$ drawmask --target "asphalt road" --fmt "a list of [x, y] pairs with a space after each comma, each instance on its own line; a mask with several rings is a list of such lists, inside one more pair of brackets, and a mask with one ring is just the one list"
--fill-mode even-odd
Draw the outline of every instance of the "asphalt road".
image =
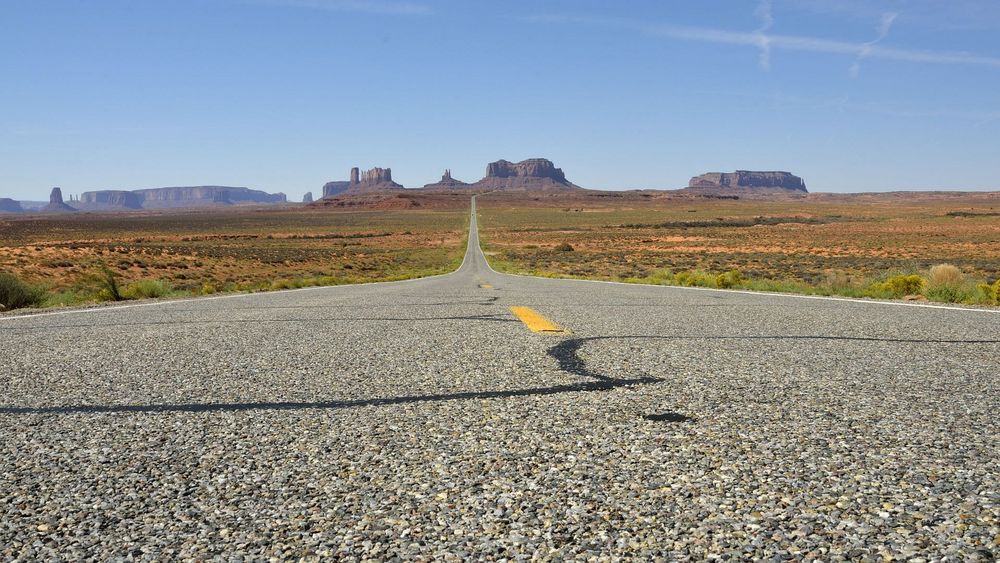
[[[701, 559], [713, 554], [734, 558], [859, 559], [922, 557], [988, 561], [1000, 555], [1000, 378], [1000, 313], [757, 294], [526, 278], [497, 274], [487, 267], [473, 227], [467, 260], [454, 274], [414, 281], [207, 298], [0, 319], [0, 559], [351, 558], [575, 558], [598, 557]], [[529, 307], [568, 332], [533, 333], [509, 308]]]

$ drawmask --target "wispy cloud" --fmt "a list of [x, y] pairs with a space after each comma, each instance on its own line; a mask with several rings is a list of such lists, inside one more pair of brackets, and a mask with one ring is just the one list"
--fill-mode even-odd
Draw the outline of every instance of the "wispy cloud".
[[[1000, 57], [981, 55], [975, 53], [920, 50], [888, 47], [874, 42], [861, 43], [805, 36], [733, 31], [716, 28], [649, 23], [626, 19], [565, 15], [537, 15], [527, 18], [531, 22], [594, 25], [641, 32], [654, 36], [681, 40], [734, 45], [744, 45], [760, 49], [763, 37], [769, 52], [774, 49], [847, 55], [855, 57], [880, 59], [929, 64], [986, 66], [1000, 69]], [[892, 21], [884, 25], [887, 34]]]
[[852, 78], [856, 78], [859, 74], [861, 61], [870, 55], [871, 49], [873, 47], [887, 36], [892, 25], [899, 13], [889, 12], [882, 15], [880, 23], [877, 29], [877, 37], [873, 40], [863, 44], [863, 50], [856, 58], [849, 71]]
[[429, 5], [419, 3], [375, 0], [244, 0], [248, 3], [282, 7], [344, 12], [354, 12], [389, 15], [422, 15], [432, 13]]
[[758, 46], [760, 53], [759, 59], [761, 67], [765, 70], [770, 70], [770, 44], [769, 39], [766, 33], [774, 24], [774, 19], [772, 13], [772, 6], [770, 0], [761, 0], [758, 5], [755, 11], [755, 15], [761, 20], [761, 24], [755, 31], [758, 41]]

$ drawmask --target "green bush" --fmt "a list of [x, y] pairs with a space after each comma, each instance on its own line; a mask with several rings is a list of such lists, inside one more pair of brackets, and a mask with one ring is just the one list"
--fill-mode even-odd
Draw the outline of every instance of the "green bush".
[[936, 285], [927, 288], [924, 294], [929, 300], [933, 301], [949, 303], [958, 303], [973, 299], [972, 293], [962, 286], [950, 285]]
[[558, 245], [553, 249], [560, 252], [570, 252], [574, 251], [574, 248], [568, 243], [565, 242]]
[[158, 280], [141, 280], [129, 284], [122, 293], [122, 296], [127, 299], [159, 298], [167, 295], [172, 291], [172, 287], [168, 283]]
[[927, 282], [918, 275], [913, 275], [899, 275], [888, 278], [885, 282], [874, 284], [875, 289], [886, 292], [893, 297], [902, 297], [908, 295], [920, 294]]
[[718, 288], [732, 288], [741, 285], [745, 279], [740, 271], [736, 269], [733, 269], [728, 272], [720, 274], [716, 277], [715, 283]]
[[992, 284], [986, 283], [981, 283], [977, 285], [977, 288], [983, 296], [983, 300], [989, 303], [1000, 304], [1000, 279]]
[[40, 305], [44, 298], [44, 292], [37, 288], [32, 287], [26, 284], [12, 274], [5, 272], [0, 272], [0, 304], [5, 309], [11, 309], [35, 306]]

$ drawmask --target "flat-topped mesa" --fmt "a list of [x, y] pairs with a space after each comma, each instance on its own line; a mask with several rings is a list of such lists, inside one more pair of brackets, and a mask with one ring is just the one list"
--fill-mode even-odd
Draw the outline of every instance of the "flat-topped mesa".
[[90, 208], [95, 209], [105, 207], [109, 208], [142, 209], [143, 198], [134, 192], [122, 190], [102, 190], [98, 191], [83, 192], [80, 197], [79, 202], [82, 208], [86, 209]]
[[527, 191], [544, 190], [581, 189], [569, 182], [560, 168], [556, 168], [551, 161], [541, 158], [534, 158], [515, 163], [504, 160], [492, 162], [487, 165], [486, 176], [475, 186], [496, 189], [523, 190]]
[[302, 203], [304, 203], [308, 204], [313, 202], [313, 196], [311, 191], [305, 193], [302, 199]]
[[0, 198], [0, 213], [20, 213], [25, 211], [20, 202], [9, 198]]
[[401, 185], [393, 182], [390, 168], [382, 168], [376, 167], [362, 172], [357, 166], [350, 169], [350, 181], [337, 181], [327, 182], [323, 187], [323, 198], [329, 198], [344, 194], [348, 195], [355, 194], [365, 194], [374, 192], [398, 190], [405, 189]]
[[64, 202], [61, 190], [59, 187], [55, 187], [51, 190], [50, 195], [49, 204], [42, 208], [41, 211], [49, 213], [73, 212], [78, 211]]
[[85, 192], [79, 197], [79, 205], [81, 209], [90, 211], [165, 208], [183, 208], [237, 204], [267, 204], [282, 203], [286, 201], [286, 195], [280, 192], [273, 194], [244, 187], [212, 186], [185, 186], [130, 190], [101, 190]]
[[451, 190], [468, 188], [470, 184], [453, 178], [450, 169], [446, 169], [439, 182], [424, 185], [422, 189], [435, 190]]
[[756, 171], [738, 170], [732, 173], [720, 173], [716, 172], [703, 174], [692, 178], [689, 182], [688, 188], [698, 189], [753, 190], [783, 190], [807, 193], [806, 185], [803, 179], [788, 172], [780, 171]]

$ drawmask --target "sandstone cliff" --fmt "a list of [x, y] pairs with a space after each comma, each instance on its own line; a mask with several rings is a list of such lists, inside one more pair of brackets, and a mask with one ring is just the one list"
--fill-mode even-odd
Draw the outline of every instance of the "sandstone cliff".
[[807, 191], [804, 181], [799, 177], [788, 172], [778, 171], [754, 171], [738, 170], [732, 173], [709, 173], [694, 177], [689, 182], [688, 188], [695, 189], [740, 190], [781, 190], [796, 191], [806, 193]]
[[310, 192], [306, 192], [303, 197], [302, 202], [307, 204], [313, 202], [313, 196], [311, 190]]
[[515, 163], [504, 160], [497, 161], [488, 164], [485, 177], [474, 185], [479, 188], [502, 190], [539, 191], [581, 189], [567, 180], [562, 170], [556, 167], [550, 160], [539, 158], [534, 158]]

